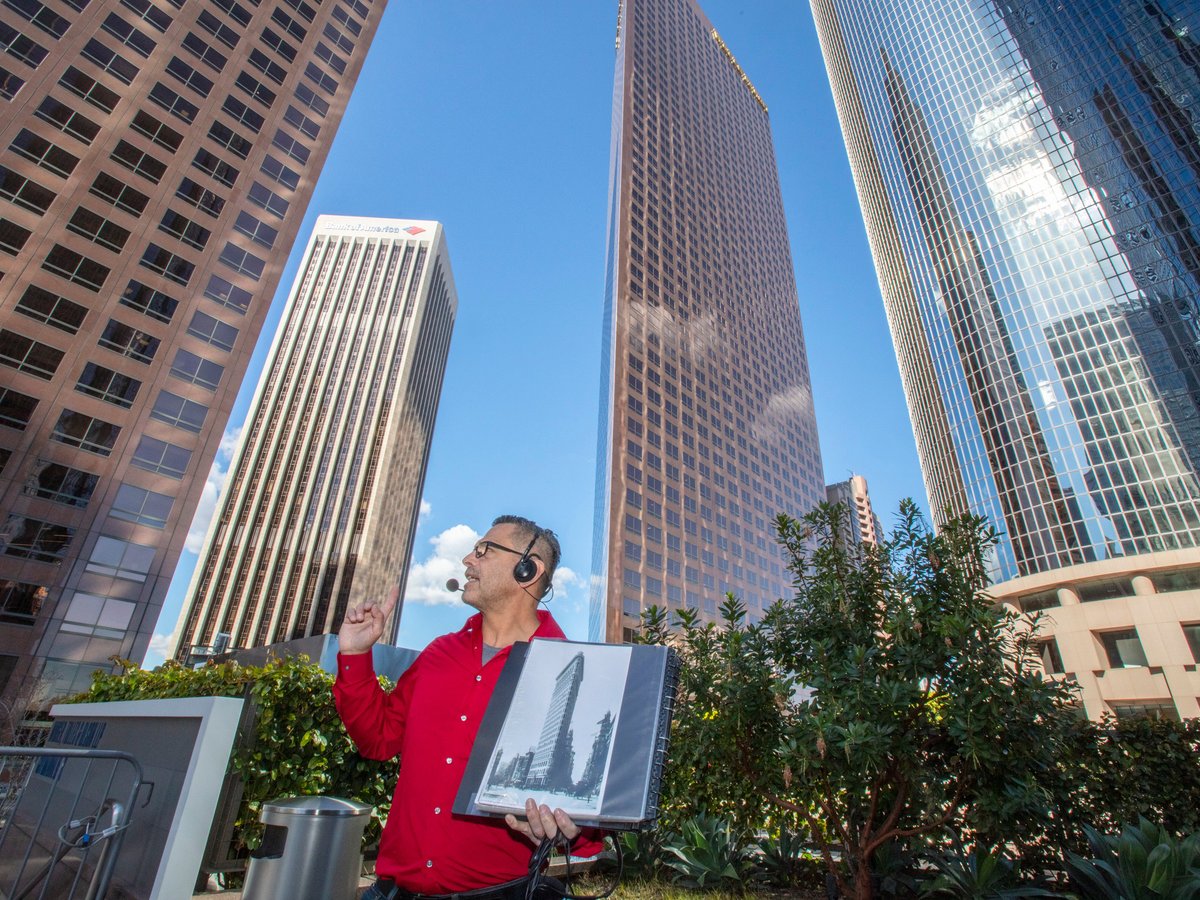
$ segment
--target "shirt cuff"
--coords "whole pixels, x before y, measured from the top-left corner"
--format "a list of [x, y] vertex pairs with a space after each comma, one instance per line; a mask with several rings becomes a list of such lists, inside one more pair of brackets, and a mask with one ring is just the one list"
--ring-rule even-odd
[[368, 652], [360, 654], [337, 654], [337, 679], [353, 682], [360, 681], [375, 680], [376, 676], [373, 666], [373, 652]]

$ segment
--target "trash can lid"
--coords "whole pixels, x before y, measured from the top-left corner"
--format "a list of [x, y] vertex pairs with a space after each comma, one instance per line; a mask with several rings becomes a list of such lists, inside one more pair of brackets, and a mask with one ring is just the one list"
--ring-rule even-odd
[[263, 804], [262, 812], [286, 815], [348, 817], [369, 815], [373, 809], [373, 806], [342, 798], [329, 796], [303, 796], [276, 800]]

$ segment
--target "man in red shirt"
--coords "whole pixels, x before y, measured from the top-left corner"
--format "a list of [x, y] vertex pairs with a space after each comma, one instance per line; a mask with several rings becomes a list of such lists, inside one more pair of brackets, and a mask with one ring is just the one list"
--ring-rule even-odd
[[383, 602], [367, 601], [347, 611], [339, 633], [338, 672], [333, 693], [340, 716], [362, 755], [382, 760], [400, 755], [401, 764], [393, 802], [382, 836], [376, 868], [379, 879], [362, 900], [412, 900], [413, 895], [445, 895], [481, 891], [474, 900], [523, 900], [532, 850], [544, 838], [562, 834], [573, 841], [576, 854], [593, 856], [602, 846], [590, 835], [584, 836], [565, 812], [527, 800], [524, 821], [510, 815], [504, 820], [452, 815], [451, 809], [482, 718], [512, 643], [532, 638], [564, 638], [564, 634], [548, 612], [537, 607], [548, 590], [561, 553], [555, 534], [522, 517], [501, 516], [463, 560], [466, 572], [463, 602], [478, 610], [460, 631], [437, 638], [420, 654], [389, 694], [380, 689], [370, 654], [398, 600], [398, 587]]

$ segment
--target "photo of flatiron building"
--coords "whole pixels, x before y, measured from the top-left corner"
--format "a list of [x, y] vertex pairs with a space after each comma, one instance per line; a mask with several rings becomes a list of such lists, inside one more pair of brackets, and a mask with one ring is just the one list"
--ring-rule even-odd
[[380, 0], [10, 0], [0, 6], [0, 312], [0, 686], [6, 706], [82, 690], [96, 668], [112, 669], [111, 657], [142, 660], [223, 430], [299, 225], [384, 10]]
[[1200, 317], [1200, 10], [1193, 2], [1105, 0], [1090, 3], [813, 0], [812, 5], [892, 333], [932, 512], [936, 519], [968, 511], [987, 516], [1001, 537], [991, 561], [992, 597], [1021, 612], [1043, 614], [1042, 659], [1048, 672], [1077, 681], [1087, 714], [1194, 716], [1200, 714]]
[[[176, 639], [176, 658], [193, 660], [211, 652], [257, 647], [336, 631], [348, 604], [382, 596], [406, 580], [458, 299], [442, 226], [437, 222], [323, 215], [318, 217], [229, 470], [229, 476], [192, 578]], [[402, 607], [396, 606], [385, 642], [393, 642]]]
[[712, 620], [727, 590], [737, 594], [755, 618], [790, 586], [775, 539], [772, 519], [780, 512], [801, 516], [826, 498], [798, 300], [766, 101], [721, 35], [694, 0], [623, 0], [618, 8], [607, 252], [590, 630], [591, 639], [628, 640], [644, 608], [691, 609]]

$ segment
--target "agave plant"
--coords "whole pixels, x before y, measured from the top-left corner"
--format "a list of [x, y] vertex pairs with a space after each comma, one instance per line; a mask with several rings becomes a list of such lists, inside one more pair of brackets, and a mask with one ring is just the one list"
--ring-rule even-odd
[[664, 865], [675, 871], [671, 881], [679, 886], [703, 889], [722, 887], [738, 890], [744, 889], [746, 880], [753, 868], [752, 851], [740, 845], [728, 821], [717, 817], [701, 814], [684, 822], [679, 833], [668, 837], [664, 842]]
[[1069, 853], [1067, 863], [1071, 884], [1082, 900], [1192, 900], [1200, 897], [1200, 832], [1180, 840], [1165, 829], [1142, 817], [1137, 825], [1126, 825], [1119, 835], [1104, 835], [1085, 825], [1085, 832], [1092, 855], [1091, 860]]
[[1001, 851], [994, 853], [982, 848], [977, 848], [968, 853], [931, 854], [929, 860], [937, 873], [935, 878], [922, 884], [920, 892], [922, 897], [945, 897], [960, 900], [1021, 900], [1027, 898], [1056, 896], [1052, 891], [1033, 885], [1021, 884], [1018, 866]]
[[786, 828], [781, 828], [777, 836], [765, 837], [758, 841], [757, 876], [762, 881], [776, 886], [787, 887], [801, 885], [812, 886], [824, 883], [825, 865], [821, 858], [813, 853], [799, 836]]

